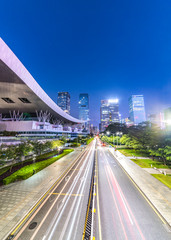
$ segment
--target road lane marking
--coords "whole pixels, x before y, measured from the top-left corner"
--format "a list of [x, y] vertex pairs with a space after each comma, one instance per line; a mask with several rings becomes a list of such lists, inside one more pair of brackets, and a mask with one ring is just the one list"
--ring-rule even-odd
[[105, 171], [107, 178], [108, 182], [111, 192], [114, 202], [116, 208], [119, 218], [123, 231], [124, 235], [125, 235], [125, 239], [127, 239], [128, 240], [128, 239], [125, 228], [123, 223], [119, 209], [115, 198], [113, 190], [111, 184], [110, 180], [108, 175], [109, 175], [107, 172], [107, 167], [105, 167]]
[[[37, 233], [41, 227], [42, 225], [45, 221], [47, 217], [51, 211], [53, 207], [57, 201], [59, 197], [59, 194], [58, 196], [47, 212], [42, 220], [39, 224], [39, 225], [32, 236], [30, 240], [33, 240], [35, 237]], [[70, 185], [69, 191], [71, 191], [76, 185], [79, 179], [79, 175], [77, 175], [78, 177], [77, 176], [77, 181], [72, 182], [71, 187]], [[62, 193], [63, 191], [68, 183], [69, 182], [66, 182], [63, 187], [61, 191]], [[49, 227], [47, 232], [48, 232], [49, 235], [49, 229], [53, 227], [52, 226], [53, 221], [52, 220], [50, 227]], [[57, 220], [55, 219], [58, 214], [58, 211], [55, 215], [54, 219]], [[88, 157], [90, 153], [90, 150], [86, 156], [86, 157], [87, 160], [87, 155]], [[53, 234], [53, 230], [52, 230], [49, 237]], [[74, 170], [71, 175], [71, 178], [73, 174], [74, 176]], [[85, 163], [85, 161], [84, 161], [83, 161], [84, 158], [82, 159], [83, 162], [84, 165]], [[77, 165], [78, 166], [81, 162], [78, 162]], [[55, 225], [56, 227], [56, 225], [58, 221], [56, 221]], [[66, 202], [63, 204], [66, 205]], [[59, 216], [58, 219], [59, 221]], [[61, 213], [60, 214], [61, 216]], [[46, 235], [47, 237], [47, 234]]]
[[82, 194], [77, 194], [63, 193], [53, 193], [51, 194], [50, 192], [49, 194], [53, 195], [57, 195], [66, 196], [66, 195], [73, 196], [85, 196]]
[[115, 184], [117, 187], [118, 191], [123, 203], [125, 208], [130, 221], [133, 226], [133, 222], [128, 209], [125, 201], [122, 195], [124, 194], [122, 193], [118, 183], [115, 177], [114, 176], [114, 175], [110, 166], [108, 167], [110, 168], [109, 171], [110, 171], [115, 182]]
[[[125, 207], [127, 206], [131, 215], [137, 228], [137, 231], [138, 229], [140, 235], [143, 240], [145, 240], [144, 235], [143, 235], [141, 230], [136, 220], [136, 219], [133, 214], [130, 207], [129, 206], [129, 205], [126, 200], [123, 193], [122, 192], [122, 191], [118, 183], [117, 182], [117, 181], [114, 175], [112, 170], [106, 157], [105, 156], [106, 161], [108, 164], [108, 166], [106, 167], [108, 170], [108, 171], [113, 178], [114, 181], [117, 188], [117, 192], [118, 191], [121, 193], [122, 193], [123, 198], [122, 198], [121, 198], [123, 203], [124, 203], [123, 199], [125, 200], [126, 205], [124, 205]], [[113, 186], [113, 182], [112, 180], [112, 184]], [[128, 217], [130, 217], [129, 214]], [[121, 194], [119, 195], [121, 196]], [[126, 208], [124, 208], [126, 209], [128, 209]], [[127, 213], [128, 215], [128, 212]]]
[[[128, 178], [129, 178], [136, 188], [141, 194], [151, 207], [163, 223], [168, 225], [168, 224], [162, 216], [157, 210], [147, 197], [145, 194], [134, 181], [131, 177], [122, 166], [117, 159], [116, 160], [123, 171], [124, 171]], [[112, 157], [115, 157], [111, 152], [110, 153]]]
[[[63, 239], [63, 235], [66, 233], [66, 229], [68, 225], [69, 221], [71, 217], [71, 215], [75, 206], [75, 204], [76, 205], [76, 210], [75, 212], [74, 219], [76, 219], [76, 212], [78, 212], [81, 199], [79, 197], [78, 202], [77, 206], [76, 203], [76, 199], [74, 199], [74, 201], [68, 215], [63, 228], [59, 239]], [[83, 163], [83, 167], [85, 164], [86, 166], [85, 170], [83, 174], [83, 179], [87, 179], [87, 177], [91, 163], [89, 156], [91, 153], [91, 151], [90, 152], [89, 150], [88, 154], [85, 159]], [[49, 236], [48, 235], [48, 240], [52, 238], [51, 237], [53, 234], [54, 230], [58, 223], [60, 218], [61, 217], [64, 210], [69, 200], [69, 198], [68, 198], [65, 203], [63, 208], [60, 214], [60, 215], [56, 221], [51, 232]], [[86, 183], [86, 181], [81, 181], [81, 185], [80, 183], [78, 191], [79, 193], [81, 188], [81, 193], [83, 193], [83, 190]], [[71, 230], [74, 226], [73, 225], [74, 221], [72, 221], [69, 231], [70, 236], [71, 234]], [[77, 183], [79, 179], [82, 171], [80, 171], [77, 176]], [[86, 164], [88, 162], [87, 166]], [[83, 168], [80, 169], [83, 170]], [[91, 149], [93, 148], [89, 149], [91, 150]], [[69, 239], [71, 239], [70, 237]]]
[[[14, 229], [11, 233], [10, 235], [14, 235], [15, 233], [19, 228], [26, 220], [31, 214], [38, 206], [41, 202], [42, 202], [42, 203], [37, 210], [41, 208], [45, 203], [48, 199], [49, 198], [45, 199], [45, 198], [51, 190], [55, 191], [55, 190], [59, 185], [64, 178], [64, 177], [68, 172], [69, 174], [70, 168], [78, 162], [79, 159], [83, 157], [86, 152], [86, 151], [82, 153], [75, 159], [75, 160], [61, 175], [50, 188], [37, 203], [28, 213], [18, 225]], [[38, 212], [36, 211], [32, 217]], [[43, 202], [41, 201], [46, 200]], [[22, 230], [22, 229], [21, 228], [20, 232]], [[15, 235], [15, 237], [14, 240], [16, 237]], [[29, 220], [28, 222], [30, 222]], [[24, 225], [23, 227], [24, 229]], [[23, 231], [25, 230], [23, 229]]]
[[102, 235], [101, 220], [100, 211], [99, 196], [99, 188], [98, 184], [99, 178], [98, 166], [97, 157], [97, 150], [96, 148], [96, 153], [95, 158], [96, 156], [96, 162], [97, 176], [96, 180], [97, 182], [97, 190], [96, 188], [97, 196], [97, 202], [98, 216], [98, 221], [99, 235], [99, 240], [102, 240]]

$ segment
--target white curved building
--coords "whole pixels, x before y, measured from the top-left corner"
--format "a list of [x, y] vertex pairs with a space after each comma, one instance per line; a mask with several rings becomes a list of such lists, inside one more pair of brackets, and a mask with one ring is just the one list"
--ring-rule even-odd
[[[6, 130], [9, 131], [13, 129], [19, 131], [19, 126], [24, 125], [24, 121], [35, 121], [36, 125], [41, 125], [42, 122], [46, 122], [45, 126], [49, 124], [54, 126], [61, 129], [61, 125], [69, 125], [82, 124], [85, 122], [71, 116], [63, 111], [44, 91], [39, 85], [28, 71], [20, 61], [0, 37], [0, 112], [2, 120], [1, 123], [0, 131]], [[6, 122], [6, 128], [1, 126], [3, 121], [3, 126]], [[17, 129], [14, 125], [18, 125]], [[7, 126], [11, 126], [9, 130]], [[7, 122], [12, 122], [8, 124]]]

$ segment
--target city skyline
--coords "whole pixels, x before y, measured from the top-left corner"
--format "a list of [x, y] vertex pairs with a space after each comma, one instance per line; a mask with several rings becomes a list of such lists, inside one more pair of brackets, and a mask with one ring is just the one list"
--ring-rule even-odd
[[63, 240], [93, 239], [104, 240], [170, 240], [171, 230], [171, 107], [171, 1], [154, 0], [132, 1], [95, 0], [79, 1], [34, 0], [26, 1], [16, 0], [14, 1], [1, 1], [0, 14], [0, 129], [0, 188], [1, 192], [0, 203], [0, 239]]
[[[155, 121], [161, 122], [161, 124], [164, 124], [164, 119], [162, 123], [161, 121], [161, 116], [159, 115], [163, 114], [164, 116], [164, 113], [167, 108], [168, 107], [161, 109], [161, 111], [153, 113], [154, 112], [150, 112], [147, 114], [145, 109], [146, 109], [144, 102], [144, 95], [142, 94], [133, 94], [135, 95], [131, 95], [128, 99], [127, 105], [128, 115], [122, 118], [122, 112], [119, 112], [119, 116], [120, 122], [124, 122], [125, 124], [125, 119], [128, 119], [136, 124], [138, 123], [138, 124], [145, 121], [154, 121], [153, 117], [154, 114], [156, 119]], [[130, 100], [133, 96], [137, 97], [139, 96], [141, 97], [142, 95], [143, 101], [144, 115], [142, 119], [143, 120], [136, 123], [136, 121], [133, 121], [133, 116], [130, 115]], [[114, 98], [108, 99], [104, 97], [104, 100], [102, 100], [99, 102], [105, 101], [107, 102], [113, 99], [117, 100], [119, 103], [119, 99]], [[77, 109], [78, 111], [79, 112], [79, 100], [77, 106], [74, 105], [74, 108], [76, 109], [69, 109], [72, 111]], [[89, 112], [90, 118], [90, 123], [92, 123], [94, 122], [92, 118], [91, 117], [91, 112]], [[101, 124], [101, 117], [100, 118], [99, 123], [95, 125], [95, 126], [99, 127], [99, 124]], [[67, 92], [58, 92], [61, 93], [66, 93], [70, 94]], [[99, 109], [100, 115], [101, 115], [101, 110], [100, 111]], [[91, 105], [91, 101], [90, 104], [89, 109]], [[100, 109], [101, 109], [101, 106], [103, 105], [100, 105]], [[132, 104], [134, 105], [133, 102]], [[149, 117], [151, 116], [152, 118]], [[79, 114], [78, 112], [78, 116]], [[158, 116], [158, 120], [157, 118]]]
[[[171, 71], [170, 66], [171, 58], [170, 40], [171, 34], [169, 30], [171, 19], [170, 13], [168, 10], [170, 6], [169, 2], [162, 3], [153, 1], [143, 1], [143, 3], [138, 3], [134, 1], [129, 5], [126, 0], [124, 4], [108, 1], [105, 3], [86, 2], [86, 4], [74, 2], [73, 3], [53, 2], [53, 9], [51, 4], [46, 4], [38, 1], [20, 5], [20, 1], [14, 1], [10, 5], [3, 1], [1, 8], [1, 19], [0, 23], [1, 31], [1, 37], [15, 53], [29, 71], [56, 103], [56, 93], [62, 89], [69, 92], [73, 96], [71, 107], [73, 109], [78, 102], [78, 96], [80, 92], [88, 92], [91, 100], [90, 112], [96, 126], [100, 122], [99, 112], [101, 99], [119, 98], [120, 104], [120, 111], [125, 119], [128, 115], [127, 100], [130, 95], [139, 94], [144, 95], [147, 114], [158, 112], [165, 108], [170, 107], [171, 99]], [[78, 118], [78, 110], [73, 110], [70, 114]]]

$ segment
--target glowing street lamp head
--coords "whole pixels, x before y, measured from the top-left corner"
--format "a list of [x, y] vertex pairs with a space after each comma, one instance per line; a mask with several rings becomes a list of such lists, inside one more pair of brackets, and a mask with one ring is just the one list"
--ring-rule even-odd
[[119, 101], [119, 99], [110, 99], [109, 98], [108, 103], [118, 103]]
[[106, 132], [108, 136], [110, 133], [109, 131]]

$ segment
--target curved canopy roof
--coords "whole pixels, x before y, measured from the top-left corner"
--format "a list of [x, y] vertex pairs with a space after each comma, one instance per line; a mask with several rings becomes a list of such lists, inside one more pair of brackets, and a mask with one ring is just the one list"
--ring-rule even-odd
[[6, 113], [12, 110], [18, 110], [21, 112], [47, 111], [51, 113], [53, 117], [63, 121], [66, 123], [83, 123], [85, 122], [75, 118], [66, 113], [47, 95], [24, 66], [15, 55], [0, 37], [0, 113]]

